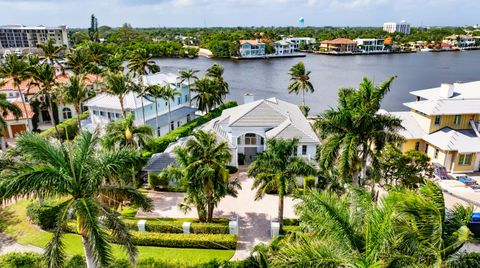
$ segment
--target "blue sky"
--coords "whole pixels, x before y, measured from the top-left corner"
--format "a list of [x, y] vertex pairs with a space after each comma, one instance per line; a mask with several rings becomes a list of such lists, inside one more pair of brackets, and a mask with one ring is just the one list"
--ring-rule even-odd
[[451, 25], [467, 25], [480, 24], [480, 0], [475, 0], [0, 0], [0, 9], [3, 13], [0, 17], [0, 25], [6, 24], [45, 25], [49, 26], [65, 24], [71, 27], [88, 27], [90, 14], [95, 13], [99, 19], [99, 25], [121, 26], [125, 21], [136, 27], [161, 26], [171, 27], [210, 26], [280, 26], [297, 25], [297, 19], [304, 16], [306, 25], [317, 26], [380, 26], [386, 21], [394, 21], [407, 20], [414, 26]]

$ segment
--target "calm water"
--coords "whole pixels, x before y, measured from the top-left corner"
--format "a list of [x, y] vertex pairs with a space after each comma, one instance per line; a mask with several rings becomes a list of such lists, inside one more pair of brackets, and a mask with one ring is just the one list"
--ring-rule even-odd
[[288, 69], [299, 61], [304, 61], [308, 70], [312, 71], [311, 79], [315, 89], [315, 93], [306, 95], [306, 102], [311, 108], [311, 114], [318, 113], [331, 106], [335, 106], [338, 89], [344, 87], [356, 87], [365, 75], [379, 83], [391, 75], [399, 76], [394, 82], [391, 91], [385, 99], [382, 105], [386, 110], [405, 110], [403, 102], [413, 101], [414, 97], [407, 92], [411, 91], [439, 86], [442, 82], [466, 82], [480, 80], [480, 51], [469, 51], [467, 52], [455, 52], [435, 53], [427, 52], [407, 54], [360, 56], [341, 56], [309, 55], [304, 58], [235, 61], [229, 60], [209, 59], [201, 57], [194, 59], [163, 59], [159, 62], [162, 72], [175, 72], [181, 68], [194, 68], [203, 72], [215, 62], [225, 66], [225, 72], [224, 77], [230, 85], [230, 91], [229, 100], [243, 101], [243, 94], [250, 92], [254, 94], [256, 99], [272, 97], [274, 96], [284, 100], [299, 104], [301, 103], [301, 96], [289, 95], [287, 89], [289, 82]]

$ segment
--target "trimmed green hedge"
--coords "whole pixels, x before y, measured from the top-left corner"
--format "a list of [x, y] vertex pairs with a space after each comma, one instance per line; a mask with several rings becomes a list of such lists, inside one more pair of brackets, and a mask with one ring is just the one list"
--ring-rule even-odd
[[[66, 120], [63, 122], [57, 125], [57, 129], [59, 130], [60, 135], [62, 139], [72, 139], [75, 137], [78, 130], [78, 126], [77, 117], [73, 117], [73, 118]], [[56, 136], [56, 132], [55, 127], [52, 127], [40, 133], [40, 136], [47, 138], [54, 137]], [[80, 119], [83, 120], [88, 118], [89, 117], [89, 113], [90, 112], [86, 111], [80, 114]], [[68, 134], [68, 138], [67, 136], [66, 134]]]
[[300, 226], [284, 225], [282, 228], [283, 233], [288, 234], [286, 233], [300, 232], [302, 231], [302, 227]]
[[[188, 220], [179, 221], [175, 220], [147, 220], [145, 226], [146, 232], [167, 233], [175, 233], [179, 234], [183, 233], [183, 222], [188, 221]], [[192, 222], [190, 228], [191, 233], [196, 234], [229, 234], [228, 221], [224, 223], [208, 223]], [[138, 230], [138, 219], [123, 219], [125, 223], [130, 230]]]
[[148, 181], [149, 185], [152, 189], [163, 188], [167, 187], [169, 183], [168, 179], [162, 178], [162, 176], [155, 174], [148, 174]]
[[237, 244], [237, 239], [236, 235], [222, 234], [186, 234], [160, 233], [144, 232], [146, 233], [138, 232], [131, 232], [133, 239], [133, 244], [141, 246], [156, 246], [165, 247], [188, 248], [224, 249], [235, 249]]
[[44, 267], [43, 260], [43, 255], [29, 252], [25, 253], [19, 253], [13, 252], [15, 253], [10, 253], [0, 256], [0, 267], [5, 268], [39, 268]]
[[167, 147], [170, 143], [175, 142], [178, 138], [185, 137], [191, 135], [194, 129], [199, 126], [206, 123], [215, 118], [220, 116], [223, 110], [234, 107], [238, 105], [236, 101], [230, 101], [222, 105], [203, 116], [199, 117], [176, 129], [165, 135], [152, 140], [143, 148], [146, 150], [143, 155], [146, 157], [150, 156], [155, 153], [163, 152]]
[[60, 207], [58, 202], [52, 201], [47, 201], [40, 205], [36, 202], [32, 203], [27, 206], [27, 216], [30, 220], [32, 222], [40, 227], [45, 230], [53, 229], [55, 227], [56, 223], [57, 216], [59, 212], [61, 207]]

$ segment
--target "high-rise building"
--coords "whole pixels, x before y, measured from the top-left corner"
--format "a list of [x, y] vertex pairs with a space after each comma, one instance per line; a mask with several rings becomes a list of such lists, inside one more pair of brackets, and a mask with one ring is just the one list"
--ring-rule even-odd
[[64, 45], [68, 47], [69, 43], [67, 31], [67, 26], [64, 25], [56, 27], [48, 27], [42, 26], [30, 27], [22, 25], [8, 25], [6, 26], [0, 26], [0, 49], [13, 49], [35, 48], [38, 44], [46, 42], [50, 38], [56, 46], [60, 46]]
[[390, 33], [399, 32], [406, 34], [410, 34], [410, 24], [404, 20], [399, 23], [391, 22], [387, 22], [383, 24], [383, 30]]

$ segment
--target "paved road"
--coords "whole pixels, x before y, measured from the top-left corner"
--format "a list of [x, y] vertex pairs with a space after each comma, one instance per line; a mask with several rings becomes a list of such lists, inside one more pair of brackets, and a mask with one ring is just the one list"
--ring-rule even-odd
[[[257, 244], [263, 242], [267, 242], [271, 239], [270, 234], [270, 219], [276, 219], [278, 203], [278, 197], [274, 195], [267, 195], [261, 200], [255, 201], [255, 190], [252, 190], [253, 179], [249, 178], [244, 171], [238, 174], [242, 189], [240, 190], [237, 198], [229, 197], [222, 199], [215, 211], [215, 217], [225, 217], [233, 219], [239, 218], [239, 232], [237, 249], [232, 260], [243, 259], [250, 255], [250, 250]], [[187, 218], [196, 218], [197, 214], [195, 210], [184, 213], [178, 208], [177, 204], [181, 203], [183, 199], [183, 193], [151, 192], [148, 195], [154, 200], [154, 211], [146, 213], [139, 210], [137, 216], [148, 217]], [[291, 218], [295, 217], [294, 210], [294, 205], [299, 201], [286, 197], [284, 207], [284, 218]]]

